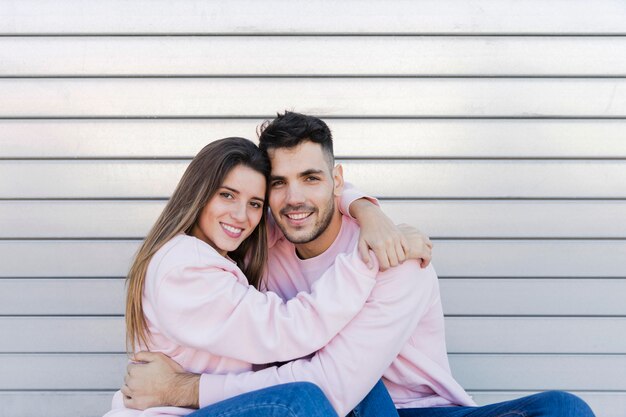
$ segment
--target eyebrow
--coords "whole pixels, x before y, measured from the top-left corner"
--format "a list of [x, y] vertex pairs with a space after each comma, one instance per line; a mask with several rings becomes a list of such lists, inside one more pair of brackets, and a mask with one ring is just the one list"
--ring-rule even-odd
[[299, 174], [299, 176], [306, 176], [314, 174], [323, 174], [324, 172], [323, 170], [317, 169], [309, 169]]
[[[319, 169], [309, 169], [302, 172], [298, 173], [298, 177], [301, 177], [315, 174], [317, 175], [324, 174], [324, 171]], [[283, 180], [287, 177], [283, 176], [277, 175], [271, 175], [270, 178], [271, 181], [278, 180]]]
[[[233, 188], [223, 185], [222, 184], [221, 188], [226, 189], [233, 192], [234, 193], [239, 194], [241, 193], [237, 190]], [[264, 198], [259, 197], [257, 196], [253, 196], [252, 199], [255, 199], [260, 201], [264, 203], [265, 202]]]

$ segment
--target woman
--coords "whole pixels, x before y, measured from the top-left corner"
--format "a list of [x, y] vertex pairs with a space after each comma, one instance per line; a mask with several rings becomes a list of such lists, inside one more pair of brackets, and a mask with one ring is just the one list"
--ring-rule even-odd
[[[376, 271], [368, 268], [360, 259], [357, 252], [337, 258], [334, 269], [327, 271], [310, 293], [301, 293], [287, 302], [271, 292], [263, 293], [256, 290], [260, 286], [267, 255], [267, 238], [265, 204], [269, 163], [265, 156], [251, 141], [240, 138], [226, 138], [207, 145], [191, 162], [163, 212], [139, 249], [129, 273], [126, 318], [128, 351], [151, 350], [165, 353], [190, 372], [243, 372], [251, 369], [252, 365], [288, 360], [304, 356], [321, 348], [359, 312], [374, 284]], [[277, 409], [275, 398], [283, 398], [279, 408], [294, 407], [293, 414], [312, 415], [311, 406], [321, 415], [334, 415], [334, 411], [316, 386], [299, 383], [273, 387], [258, 393], [249, 393], [227, 404], [230, 416], [256, 407], [255, 416], [269, 415]], [[114, 395], [113, 409], [107, 416], [123, 416], [185, 415], [194, 410], [175, 407], [161, 407], [138, 411], [124, 408], [121, 391]], [[259, 401], [272, 397], [271, 405], [259, 405]], [[219, 403], [214, 406], [217, 412], [226, 405]], [[335, 274], [341, 274], [342, 279], [334, 279]], [[297, 397], [298, 401], [285, 401]]]

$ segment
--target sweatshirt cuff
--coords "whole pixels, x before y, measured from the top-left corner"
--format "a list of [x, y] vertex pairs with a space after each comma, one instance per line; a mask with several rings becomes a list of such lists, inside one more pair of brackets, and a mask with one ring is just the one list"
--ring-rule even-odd
[[367, 199], [375, 205], [380, 206], [378, 199], [374, 197], [369, 196], [357, 189], [350, 183], [346, 182], [344, 185], [344, 189], [342, 194], [339, 200], [339, 208], [342, 214], [346, 215], [354, 220], [357, 220], [349, 213], [349, 208], [352, 203], [357, 200], [363, 198]]
[[213, 374], [203, 374], [200, 376], [199, 387], [199, 408], [203, 408], [216, 403], [225, 399], [223, 390], [225, 375]]

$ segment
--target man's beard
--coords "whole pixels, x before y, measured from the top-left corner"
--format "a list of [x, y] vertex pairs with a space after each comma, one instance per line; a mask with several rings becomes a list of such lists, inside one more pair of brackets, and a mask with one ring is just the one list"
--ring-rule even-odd
[[[330, 198], [328, 203], [323, 211], [315, 209], [321, 216], [315, 223], [312, 231], [308, 235], [298, 236], [295, 234], [290, 234], [290, 230], [287, 230], [287, 227], [283, 225], [283, 221], [275, 221], [289, 242], [296, 244], [303, 244], [308, 243], [316, 239], [324, 233], [324, 232], [329, 226], [332, 220], [335, 209], [335, 203], [333, 198]], [[297, 211], [307, 206], [288, 206], [280, 210], [281, 217], [283, 211]]]

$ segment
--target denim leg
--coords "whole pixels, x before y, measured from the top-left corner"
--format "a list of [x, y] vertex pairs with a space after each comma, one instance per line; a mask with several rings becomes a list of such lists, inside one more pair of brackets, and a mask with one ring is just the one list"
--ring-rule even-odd
[[398, 413], [392, 400], [386, 388], [381, 380], [379, 380], [369, 393], [348, 415], [350, 417], [398, 417]]
[[594, 417], [594, 414], [590, 408], [583, 400], [576, 396], [562, 391], [549, 391], [509, 401], [478, 407], [451, 407], [402, 409], [398, 410], [400, 417]]
[[315, 384], [304, 382], [299, 382], [274, 386], [240, 395], [200, 409], [188, 415], [188, 417], [337, 417], [336, 413], [322, 391]]

